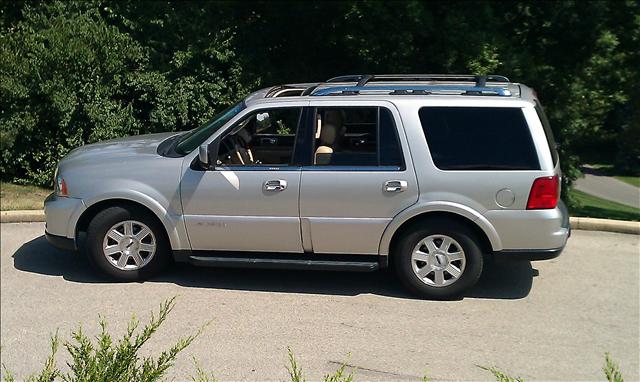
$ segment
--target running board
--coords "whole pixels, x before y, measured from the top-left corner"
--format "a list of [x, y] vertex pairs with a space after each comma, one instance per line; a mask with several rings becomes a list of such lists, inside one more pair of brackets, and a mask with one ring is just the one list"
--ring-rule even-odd
[[201, 256], [193, 255], [189, 257], [189, 262], [195, 265], [202, 266], [240, 268], [286, 269], [307, 270], [341, 271], [364, 272], [371, 272], [379, 269], [381, 265], [377, 262], [355, 261], [322, 260], [274, 258], [238, 257], [216, 256]]

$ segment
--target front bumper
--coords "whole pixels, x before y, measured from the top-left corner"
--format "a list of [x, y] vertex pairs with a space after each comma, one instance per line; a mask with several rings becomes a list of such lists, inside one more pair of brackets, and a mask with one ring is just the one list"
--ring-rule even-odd
[[56, 235], [51, 234], [45, 230], [45, 236], [48, 242], [55, 247], [62, 250], [69, 251], [76, 251], [77, 249], [76, 243], [74, 239]]
[[[53, 193], [46, 198], [44, 205], [44, 209], [46, 220], [45, 236], [53, 245], [63, 249], [75, 249], [76, 224], [80, 216], [86, 209], [82, 199], [70, 197], [58, 197]], [[70, 240], [74, 245], [64, 244], [61, 247], [55, 244], [60, 243], [64, 239]], [[49, 239], [50, 235], [53, 239]]]

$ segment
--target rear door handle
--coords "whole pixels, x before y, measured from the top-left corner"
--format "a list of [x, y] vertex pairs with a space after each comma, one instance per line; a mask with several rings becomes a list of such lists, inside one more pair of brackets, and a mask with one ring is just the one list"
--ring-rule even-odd
[[408, 186], [408, 185], [407, 181], [403, 180], [391, 180], [384, 183], [384, 187], [383, 188], [385, 192], [402, 192], [406, 190]]
[[269, 180], [264, 183], [264, 189], [267, 191], [282, 191], [286, 189], [287, 187], [287, 181], [285, 180]]

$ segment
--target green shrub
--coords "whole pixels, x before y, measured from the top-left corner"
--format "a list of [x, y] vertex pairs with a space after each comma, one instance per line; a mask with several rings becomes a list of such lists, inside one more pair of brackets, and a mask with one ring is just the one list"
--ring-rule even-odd
[[[192, 334], [180, 339], [170, 348], [162, 352], [156, 357], [151, 356], [145, 357], [140, 356], [139, 352], [142, 347], [165, 321], [175, 306], [175, 297], [161, 303], [157, 316], [153, 312], [149, 323], [139, 330], [139, 321], [132, 318], [123, 337], [115, 342], [108, 332], [106, 321], [101, 317], [100, 322], [101, 331], [93, 342], [80, 328], [72, 333], [72, 341], [64, 342], [64, 347], [71, 356], [71, 360], [68, 364], [71, 372], [64, 374], [57, 368], [55, 358], [59, 343], [58, 335], [53, 336], [51, 340], [51, 354], [47, 359], [42, 371], [27, 378], [27, 382], [50, 382], [60, 380], [67, 382], [127, 382], [136, 381], [145, 382], [160, 381], [167, 371], [173, 364], [178, 354], [193, 342], [202, 331], [204, 327]], [[16, 380], [3, 364], [5, 372], [5, 382]]]
[[618, 364], [612, 360], [609, 353], [605, 353], [605, 364], [603, 368], [603, 371], [608, 382], [625, 382], [622, 375]]
[[57, 161], [74, 148], [84, 144], [127, 135], [190, 129], [203, 122], [217, 110], [231, 103], [244, 92], [237, 79], [241, 72], [232, 49], [232, 34], [224, 30], [209, 38], [206, 48], [196, 53], [176, 51], [169, 66], [160, 71], [152, 67], [149, 48], [108, 22], [108, 8], [99, 8], [96, 2], [55, 2], [50, 3], [26, 4], [22, 7], [22, 16], [12, 25], [3, 24], [0, 36], [0, 168], [2, 179], [50, 186]]

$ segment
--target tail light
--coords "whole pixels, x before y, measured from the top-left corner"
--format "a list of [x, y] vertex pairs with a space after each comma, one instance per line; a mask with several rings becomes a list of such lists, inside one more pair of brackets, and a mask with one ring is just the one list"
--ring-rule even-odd
[[559, 200], [560, 192], [559, 175], [554, 175], [556, 176], [544, 177], [535, 179], [532, 186], [527, 204], [527, 209], [551, 209], [555, 208]]
[[57, 195], [60, 196], [68, 196], [68, 192], [66, 183], [62, 176], [58, 174], [56, 174], [56, 179], [55, 190]]

